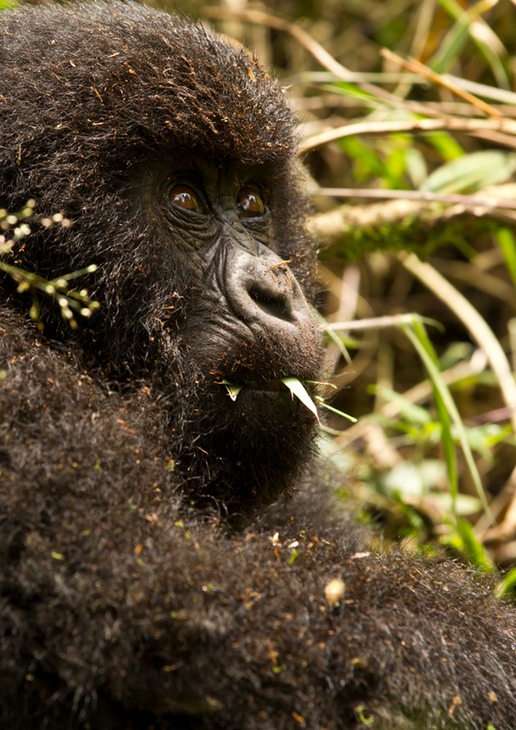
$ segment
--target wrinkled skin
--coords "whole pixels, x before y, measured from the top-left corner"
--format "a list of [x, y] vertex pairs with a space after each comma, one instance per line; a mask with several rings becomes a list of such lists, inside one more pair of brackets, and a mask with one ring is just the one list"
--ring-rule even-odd
[[[354, 730], [370, 719], [381, 730], [441, 728], [510, 730], [516, 726], [515, 609], [491, 598], [492, 584], [451, 564], [430, 565], [404, 555], [371, 553], [351, 521], [332, 503], [325, 466], [315, 461], [316, 419], [280, 385], [286, 375], [312, 382], [321, 378], [321, 339], [313, 317], [315, 250], [302, 228], [306, 210], [295, 159], [295, 123], [282, 92], [248, 53], [188, 22], [132, 5], [100, 5], [0, 12], [0, 200], [11, 211], [33, 198], [41, 215], [64, 211], [73, 227], [38, 227], [12, 251], [12, 262], [50, 279], [97, 263], [97, 271], [79, 280], [101, 304], [99, 312], [72, 331], [49, 296], [41, 299], [42, 333], [27, 315], [31, 300], [5, 275], [0, 291], [0, 728], [36, 728], [281, 730], [296, 727]], [[344, 581], [344, 594], [329, 603], [324, 588], [335, 577]], [[234, 403], [222, 382], [226, 379], [243, 387]]]
[[[149, 238], [155, 250], [139, 264], [138, 274], [153, 282], [154, 292], [150, 304], [152, 341], [161, 341], [161, 348], [153, 357], [158, 388], [196, 415], [191, 431], [181, 435], [179, 467], [198, 476], [203, 485], [194, 487], [197, 496], [208, 491], [232, 509], [255, 509], [287, 489], [304, 458], [310, 452], [316, 419], [301, 403], [294, 401], [279, 379], [291, 376], [310, 382], [321, 377], [321, 336], [302, 289], [289, 267], [294, 249], [290, 236], [303, 238], [301, 231], [275, 233], [274, 212], [275, 198], [286, 182], [266, 167], [228, 163], [224, 169], [193, 155], [183, 159], [147, 160], [135, 170], [127, 195], [141, 218], [148, 216], [155, 224]], [[224, 381], [244, 386], [234, 403], [230, 401]], [[190, 454], [184, 447], [195, 439], [195, 450]], [[173, 411], [172, 422], [187, 420]], [[142, 367], [147, 374], [150, 361], [147, 357]], [[183, 395], [177, 387], [188, 389]]]

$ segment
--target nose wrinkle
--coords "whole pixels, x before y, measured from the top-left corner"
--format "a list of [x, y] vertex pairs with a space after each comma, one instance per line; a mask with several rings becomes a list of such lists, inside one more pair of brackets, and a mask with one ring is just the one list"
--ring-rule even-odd
[[272, 317], [286, 321], [291, 323], [295, 318], [293, 308], [293, 282], [291, 274], [286, 269], [280, 272], [276, 265], [272, 265], [262, 278], [252, 280], [249, 284], [245, 283], [243, 289], [247, 288], [247, 293], [251, 300], [266, 314]]

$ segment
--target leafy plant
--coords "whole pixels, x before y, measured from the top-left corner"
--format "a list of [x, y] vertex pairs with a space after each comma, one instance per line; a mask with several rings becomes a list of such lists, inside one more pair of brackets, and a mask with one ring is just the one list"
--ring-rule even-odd
[[32, 304], [29, 311], [30, 316], [42, 330], [44, 325], [40, 318], [40, 306], [39, 293], [52, 298], [60, 308], [61, 315], [69, 324], [71, 328], [77, 328], [77, 314], [88, 319], [100, 306], [98, 302], [91, 300], [86, 289], [77, 290], [71, 287], [71, 282], [85, 275], [95, 272], [98, 267], [93, 264], [74, 272], [49, 280], [9, 262], [9, 256], [17, 243], [31, 234], [31, 225], [40, 225], [47, 229], [53, 226], [70, 227], [71, 222], [59, 213], [49, 218], [33, 219], [35, 201], [30, 200], [22, 210], [17, 213], [10, 213], [0, 208], [0, 228], [3, 232], [0, 236], [0, 270], [9, 275], [17, 284], [17, 293], [31, 292]]

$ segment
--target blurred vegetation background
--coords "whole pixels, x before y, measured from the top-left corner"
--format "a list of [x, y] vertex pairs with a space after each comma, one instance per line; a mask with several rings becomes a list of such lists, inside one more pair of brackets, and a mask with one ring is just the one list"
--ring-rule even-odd
[[407, 549], [451, 552], [485, 570], [505, 569], [500, 593], [514, 591], [516, 554], [516, 179], [516, 4], [510, 0], [324, 0], [215, 1], [161, 0], [155, 5], [199, 17], [253, 49], [287, 87], [301, 122], [300, 155], [307, 169], [315, 213], [309, 224], [320, 242], [322, 306], [327, 328], [329, 381], [326, 403], [359, 419], [353, 426], [330, 412], [323, 447], [345, 474], [341, 494], [358, 506], [361, 518], [378, 524], [384, 537], [402, 541]]
[[408, 550], [450, 553], [489, 572], [501, 567], [499, 594], [516, 593], [516, 185], [516, 0], [267, 0], [261, 3], [244, 0], [148, 0], [148, 4], [197, 17], [253, 49], [287, 87], [301, 124], [300, 155], [308, 171], [307, 182], [315, 207], [310, 225], [320, 244], [321, 307], [328, 339], [328, 381], [326, 403], [359, 419], [353, 425], [330, 411], [321, 447], [344, 474], [339, 494], [355, 505], [361, 519], [378, 524], [383, 539], [401, 541]]

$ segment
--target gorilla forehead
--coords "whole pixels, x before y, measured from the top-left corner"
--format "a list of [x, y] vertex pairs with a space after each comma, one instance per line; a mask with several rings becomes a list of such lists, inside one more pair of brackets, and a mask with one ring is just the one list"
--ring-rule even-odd
[[[40, 119], [42, 107], [46, 123], [47, 149], [60, 148], [61, 164], [66, 161], [66, 149], [94, 147], [98, 155], [104, 149], [112, 164], [114, 154], [124, 154], [126, 163], [140, 151], [179, 144], [192, 150], [199, 149], [208, 157], [236, 159], [251, 166], [290, 157], [296, 143], [294, 119], [281, 89], [246, 50], [231, 45], [202, 26], [134, 5], [129, 15], [125, 4], [113, 2], [83, 6], [79, 25], [72, 9], [57, 7], [44, 8], [32, 22], [39, 26], [34, 37], [37, 53], [25, 43], [10, 39], [10, 57], [1, 59], [5, 70], [0, 86], [7, 103], [30, 104]], [[23, 155], [32, 155], [32, 143], [41, 152], [41, 138], [36, 143], [26, 126], [16, 131]], [[1, 18], [4, 35], [16, 34], [16, 28], [10, 29], [10, 13]], [[29, 70], [33, 82], [19, 89], [16, 78], [25, 78]]]

